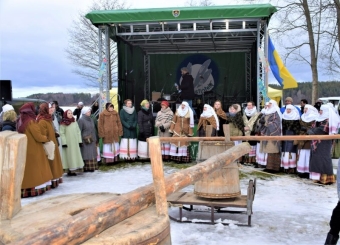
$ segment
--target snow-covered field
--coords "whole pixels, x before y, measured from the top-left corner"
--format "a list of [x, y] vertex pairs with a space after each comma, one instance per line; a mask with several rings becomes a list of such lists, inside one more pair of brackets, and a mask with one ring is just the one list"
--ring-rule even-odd
[[[214, 225], [179, 223], [171, 221], [171, 227], [172, 245], [212, 245], [235, 244], [249, 245], [260, 244], [297, 244], [302, 245], [323, 244], [329, 228], [328, 224], [332, 210], [338, 201], [336, 186], [322, 186], [314, 185], [309, 181], [285, 175], [275, 177], [257, 172], [252, 167], [241, 167], [241, 188], [242, 194], [246, 194], [246, 188], [249, 179], [257, 178], [257, 190], [253, 206], [252, 227], [243, 227], [236, 224], [225, 226], [218, 224]], [[85, 173], [72, 177], [64, 176], [64, 183], [57, 188], [35, 198], [22, 199], [22, 205], [47, 198], [65, 194], [89, 192], [102, 192], [125, 193], [152, 182], [151, 166], [147, 163], [132, 163], [119, 168], [103, 171], [99, 170], [93, 173]], [[246, 215], [224, 214], [215, 214], [216, 221], [222, 220], [246, 222]], [[166, 175], [180, 170], [170, 164], [165, 164], [164, 171]], [[209, 220], [209, 213], [199, 213], [197, 219]], [[178, 214], [178, 208], [170, 208], [168, 213]], [[193, 191], [193, 186], [185, 187], [185, 191]], [[183, 210], [183, 216], [194, 215]]]

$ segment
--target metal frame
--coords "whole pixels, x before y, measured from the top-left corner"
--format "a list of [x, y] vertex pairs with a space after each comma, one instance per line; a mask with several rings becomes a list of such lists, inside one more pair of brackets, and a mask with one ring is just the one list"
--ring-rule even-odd
[[150, 55], [146, 54], [144, 56], [144, 75], [145, 79], [144, 84], [144, 98], [150, 100], [151, 96], [150, 98]]
[[249, 52], [245, 53], [246, 65], [246, 97], [247, 102], [251, 100], [252, 100], [251, 95], [251, 54], [252, 53]]

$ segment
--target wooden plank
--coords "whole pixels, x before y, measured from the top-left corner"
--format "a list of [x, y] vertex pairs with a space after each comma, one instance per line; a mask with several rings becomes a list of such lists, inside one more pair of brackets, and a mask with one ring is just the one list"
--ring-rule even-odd
[[20, 211], [21, 207], [21, 186], [24, 174], [25, 164], [26, 160], [27, 140], [27, 135], [15, 133], [17, 134], [12, 134], [7, 137], [4, 146], [4, 155], [2, 163], [0, 165], [2, 165], [0, 175], [1, 175], [0, 190], [0, 219], [3, 220], [10, 219]]
[[[30, 244], [30, 245], [47, 244], [79, 244], [83, 242], [125, 219], [134, 215], [150, 206], [155, 200], [154, 185], [150, 184], [115, 198], [110, 199], [96, 206], [86, 210], [70, 218], [64, 219], [61, 223], [53, 224], [27, 236], [23, 239], [13, 242], [17, 245]], [[166, 193], [170, 194], [189, 185], [234, 161], [241, 156], [249, 152], [252, 149], [248, 143], [243, 143], [211, 158], [206, 161], [166, 177], [165, 182]], [[152, 150], [162, 150], [160, 148]]]

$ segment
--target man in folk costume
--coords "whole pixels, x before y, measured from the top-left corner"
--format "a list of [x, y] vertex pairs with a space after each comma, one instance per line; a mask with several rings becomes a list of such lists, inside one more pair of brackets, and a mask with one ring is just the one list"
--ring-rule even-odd
[[123, 159], [133, 160], [138, 157], [137, 156], [137, 114], [135, 108], [132, 104], [132, 100], [128, 99], [124, 101], [124, 105], [120, 112], [120, 118], [123, 128], [123, 134], [120, 145], [120, 158]]
[[105, 108], [106, 108], [99, 116], [98, 125], [98, 129], [99, 137], [103, 139], [103, 156], [105, 160], [105, 163], [110, 163], [114, 162], [118, 160], [119, 150], [119, 137], [123, 135], [123, 130], [119, 115], [114, 109], [113, 103], [106, 103]]
[[[265, 168], [267, 164], [267, 160], [268, 154], [261, 151], [261, 141], [257, 141], [256, 148], [256, 161], [255, 168], [262, 167], [264, 167]], [[263, 127], [265, 127], [260, 122], [261, 119], [265, 114], [266, 109], [268, 108], [269, 102], [266, 102], [265, 106], [261, 111], [255, 123], [255, 135], [257, 136], [261, 136], [261, 132]]]
[[[261, 118], [259, 122], [262, 124], [261, 135], [266, 136], [281, 136], [281, 116], [280, 109], [277, 105], [277, 102], [274, 100], [269, 100], [268, 108], [264, 111], [264, 115]], [[280, 169], [281, 158], [280, 155], [280, 141], [261, 141], [261, 149], [260, 151], [264, 153], [268, 153], [266, 169], [265, 170], [269, 172], [278, 172]]]
[[213, 108], [209, 105], [205, 104], [203, 108], [203, 112], [200, 117], [197, 129], [198, 129], [198, 133], [199, 137], [206, 137], [206, 126], [210, 125], [212, 126], [212, 130], [211, 135], [207, 135], [207, 137], [214, 136], [216, 135], [219, 129], [219, 121], [217, 116]]
[[[310, 158], [311, 152], [311, 141], [309, 140], [299, 140], [298, 142], [297, 140], [298, 153], [298, 157], [297, 168], [298, 176], [302, 178], [308, 178], [310, 177], [309, 172]], [[313, 106], [308, 104], [306, 104], [302, 115], [300, 121], [300, 130], [299, 135], [307, 135], [307, 131], [312, 128], [313, 124], [315, 124], [316, 119], [319, 117], [319, 113], [317, 109]]]
[[[173, 118], [171, 126], [169, 132], [173, 134], [172, 138], [173, 137], [193, 137], [194, 119], [193, 112], [189, 106], [188, 102], [182, 102], [182, 103], [177, 110]], [[172, 142], [171, 144], [170, 153], [171, 159], [180, 162], [190, 162], [190, 155], [188, 146], [191, 143], [183, 141], [179, 141], [177, 142]]]
[[[161, 109], [157, 114], [155, 122], [155, 125], [158, 129], [158, 136], [163, 137], [170, 137], [170, 135], [169, 131], [173, 117], [174, 114], [169, 106], [169, 102], [165, 100], [161, 102]], [[162, 142], [161, 145], [162, 156], [164, 160], [169, 160], [170, 156], [170, 143], [168, 142]]]
[[[245, 125], [244, 130], [245, 136], [255, 135], [255, 132], [256, 122], [261, 112], [257, 112], [257, 109], [254, 102], [250, 101], [247, 104], [247, 106], [244, 111], [243, 117], [244, 127]], [[251, 146], [251, 150], [248, 154], [244, 156], [243, 161], [245, 163], [251, 164], [255, 164], [256, 166], [256, 146], [257, 142], [255, 141], [248, 141]]]
[[[298, 135], [300, 131], [300, 114], [296, 108], [292, 105], [287, 105], [282, 117], [282, 134], [285, 135]], [[297, 164], [296, 165], [296, 161], [297, 145], [293, 143], [295, 142], [291, 140], [289, 141], [282, 141], [281, 167], [283, 167], [284, 171], [288, 173], [295, 173]]]
[[[330, 184], [335, 183], [335, 177], [333, 171], [332, 159], [331, 156], [332, 140], [312, 140], [311, 147], [310, 173], [310, 178], [319, 183], [324, 184]], [[312, 128], [307, 131], [307, 134], [312, 135], [316, 135], [337, 134], [340, 121], [339, 117], [334, 111], [334, 110], [327, 105], [322, 105], [320, 108], [320, 114]]]
[[223, 136], [224, 138], [223, 124], [226, 124], [227, 118], [226, 112], [222, 109], [222, 104], [220, 100], [216, 100], [214, 104], [214, 109], [217, 116], [219, 123], [219, 127], [220, 125], [218, 132], [217, 130], [217, 135], [219, 136]]

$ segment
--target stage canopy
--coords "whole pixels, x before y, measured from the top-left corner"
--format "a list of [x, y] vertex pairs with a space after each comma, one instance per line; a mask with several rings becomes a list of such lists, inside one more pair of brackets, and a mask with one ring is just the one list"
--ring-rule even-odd
[[[188, 66], [195, 80], [195, 92], [205, 104], [207, 98], [220, 99], [225, 106], [234, 103], [241, 103], [253, 100], [260, 104], [257, 83], [258, 79], [265, 81], [266, 75], [259, 60], [257, 51], [259, 47], [266, 52], [267, 46], [267, 25], [271, 15], [277, 11], [275, 7], [269, 4], [253, 4], [249, 5], [233, 5], [221, 6], [150, 9], [115, 10], [93, 11], [85, 15], [99, 30], [99, 38], [103, 45], [99, 47], [105, 54], [109, 54], [109, 38], [117, 42], [118, 62], [118, 91], [122, 99], [131, 98], [137, 103], [144, 98], [151, 99], [152, 91], [162, 91], [170, 95], [173, 90], [173, 84], [180, 82], [179, 69], [183, 66]], [[111, 74], [107, 74], [107, 79], [112, 82]]]

